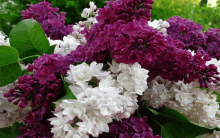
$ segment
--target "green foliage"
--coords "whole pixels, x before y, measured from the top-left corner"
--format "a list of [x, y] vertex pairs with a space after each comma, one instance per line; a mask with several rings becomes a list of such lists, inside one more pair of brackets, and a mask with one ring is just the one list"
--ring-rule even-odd
[[49, 48], [50, 47], [49, 42], [41, 26], [36, 20], [32, 19], [27, 19], [18, 23], [13, 29], [10, 34], [9, 38], [10, 42], [10, 45], [16, 49], [19, 53], [19, 57], [22, 58], [30, 56], [39, 54], [40, 55], [43, 53], [47, 52], [47, 51]]
[[220, 19], [220, 2], [218, 2], [218, 6], [216, 7], [212, 7], [204, 5], [205, 6], [199, 7], [201, 6], [197, 3], [199, 2], [194, 3], [191, 1], [185, 2], [177, 1], [173, 2], [173, 0], [154, 0], [155, 3], [153, 4], [152, 15], [151, 20], [157, 19], [161, 19], [166, 20], [174, 16], [180, 16], [185, 19], [187, 18], [201, 24], [204, 28], [203, 27], [203, 32], [208, 30], [210, 27], [213, 28], [220, 28], [220, 23], [219, 25]]
[[65, 95], [61, 98], [55, 101], [57, 101], [67, 99], [77, 99], [74, 94], [73, 94], [71, 90], [64, 80], [64, 78], [62, 74], [61, 75], [61, 79], [62, 79], [65, 92]]
[[[30, 4], [34, 4], [38, 3], [43, 0], [0, 0], [0, 30], [4, 32], [8, 37], [10, 32], [13, 29], [14, 25], [21, 21], [22, 19], [22, 15], [21, 17], [22, 12], [20, 11], [27, 9], [28, 9]], [[12, 1], [14, 2], [11, 2]]]
[[19, 55], [16, 49], [13, 48], [8, 46], [0, 46], [0, 87], [2, 87], [17, 80], [17, 78], [21, 76], [22, 70], [19, 64], [20, 63], [17, 63]]
[[14, 138], [18, 136], [20, 136], [20, 129], [18, 129], [22, 126], [25, 126], [21, 123], [17, 123], [17, 122], [13, 124], [13, 126], [5, 128], [1, 128], [0, 131], [0, 136], [3, 138]]
[[215, 130], [219, 131], [219, 128], [209, 128], [201, 126], [195, 123], [190, 121], [183, 115], [179, 112], [175, 110], [168, 108], [163, 108], [162, 111], [159, 111], [145, 107], [142, 107], [138, 109], [137, 113], [139, 117], [146, 116], [148, 117], [148, 123], [152, 128], [153, 129], [155, 134], [159, 134], [162, 138], [194, 138], [197, 136], [207, 133], [213, 133], [214, 129]]
[[200, 5], [201, 6], [205, 5], [206, 6], [207, 6], [207, 2], [209, 1], [206, 0], [201, 0]]
[[50, 46], [46, 52], [44, 53], [49, 54], [55, 53], [54, 52], [56, 45], [57, 44]]

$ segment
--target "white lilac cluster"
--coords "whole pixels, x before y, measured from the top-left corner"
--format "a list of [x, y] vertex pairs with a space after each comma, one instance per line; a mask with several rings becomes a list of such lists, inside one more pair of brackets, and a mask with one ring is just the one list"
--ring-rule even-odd
[[146, 106], [151, 106], [154, 108], [166, 107], [174, 109], [178, 111], [184, 115], [191, 121], [197, 123], [206, 127], [219, 127], [220, 129], [220, 119], [218, 116], [220, 115], [219, 106], [218, 102], [216, 102], [217, 96], [210, 91], [208, 92], [206, 89], [202, 90], [199, 87], [199, 83], [195, 81], [189, 84], [185, 84], [181, 81], [177, 82], [171, 82], [167, 80], [162, 79], [161, 77], [158, 77], [152, 81], [148, 83], [148, 88], [144, 93], [142, 98]]
[[[1, 45], [10, 46], [9, 39], [8, 37], [7, 39], [5, 34], [4, 36], [1, 32], [0, 30], [0, 47]], [[6, 38], [6, 40], [4, 39]]]
[[[98, 15], [96, 10], [96, 13], [95, 10], [98, 7], [93, 3], [95, 2], [89, 2], [90, 8], [85, 8], [81, 16], [85, 18], [88, 18], [86, 21], [81, 21], [77, 24], [73, 26], [73, 30], [74, 30], [71, 35], [64, 36], [63, 41], [59, 40], [53, 40], [48, 37], [48, 40], [50, 44], [50, 46], [55, 45], [56, 45], [55, 50], [54, 48], [54, 53], [58, 53], [64, 56], [70, 53], [71, 51], [76, 49], [78, 45], [84, 45], [86, 42], [86, 38], [85, 40], [84, 34], [83, 34], [80, 32], [84, 30], [84, 27], [91, 28], [94, 23], [97, 23], [97, 21], [95, 17]], [[93, 16], [89, 18], [88, 17], [90, 16]]]
[[[89, 134], [95, 137], [104, 132], [109, 132], [108, 123], [112, 122], [112, 119], [120, 120], [124, 118], [129, 118], [135, 111], [138, 107], [137, 101], [137, 96], [142, 94], [147, 88], [148, 70], [143, 69], [138, 63], [132, 65], [128, 65], [120, 62], [120, 64], [113, 60], [111, 65], [109, 63], [110, 69], [109, 71], [102, 70], [103, 66], [103, 63], [92, 62], [90, 66], [85, 63], [80, 64], [76, 66], [70, 64], [70, 69], [67, 73], [67, 76], [64, 80], [68, 83], [70, 88], [77, 99], [73, 99], [63, 100], [56, 103], [55, 115], [56, 117], [49, 119], [51, 121], [51, 125], [53, 125], [52, 132], [54, 133], [54, 137], [77, 138], [87, 138]], [[90, 84], [97, 84], [91, 86]]]
[[93, 23], [98, 21], [93, 17], [89, 17], [91, 16], [95, 16], [95, 18], [98, 14], [96, 10], [96, 12], [94, 11], [98, 8], [97, 7], [94, 3], [95, 2], [91, 2], [89, 3], [90, 7], [91, 8], [85, 8], [82, 13], [81, 15], [83, 18], [87, 18], [89, 20], [82, 22], [84, 21], [80, 21], [79, 24], [82, 25], [86, 26], [91, 25], [87, 23]]
[[97, 7], [94, 3], [95, 2], [91, 2], [89, 3], [90, 7], [91, 8], [85, 8], [82, 13], [81, 15], [82, 17], [88, 19], [85, 21], [79, 21], [79, 23], [74, 25], [73, 28], [74, 32], [73, 30], [72, 35], [73, 36], [78, 40], [81, 45], [84, 45], [86, 42], [86, 38], [85, 40], [84, 34], [81, 33], [81, 31], [83, 31], [85, 27], [90, 28], [91, 28], [94, 23], [97, 23], [96, 16], [98, 16], [98, 12]]
[[4, 93], [8, 92], [10, 88], [14, 88], [16, 83], [16, 82], [9, 84], [3, 87], [0, 87], [0, 128], [2, 128], [12, 126], [12, 124], [16, 122], [16, 121], [21, 123], [26, 116], [27, 116], [29, 111], [31, 111], [31, 109], [30, 105], [24, 108], [20, 108], [19, 106], [15, 105], [11, 102], [9, 102], [7, 98], [4, 97]]
[[169, 23], [166, 21], [161, 20], [163, 19], [156, 20], [155, 18], [155, 20], [151, 22], [152, 21], [148, 21], [148, 25], [156, 29], [160, 32], [162, 32], [164, 36], [167, 36], [167, 29], [166, 28], [170, 27]]
[[58, 53], [62, 55], [63, 56], [64, 56], [70, 53], [71, 51], [76, 49], [78, 45], [80, 45], [79, 41], [75, 40], [77, 39], [70, 35], [66, 36], [64, 36], [63, 41], [59, 40], [51, 40], [49, 37], [48, 40], [50, 44], [50, 46], [55, 45], [56, 45], [55, 50], [54, 48], [54, 53]]

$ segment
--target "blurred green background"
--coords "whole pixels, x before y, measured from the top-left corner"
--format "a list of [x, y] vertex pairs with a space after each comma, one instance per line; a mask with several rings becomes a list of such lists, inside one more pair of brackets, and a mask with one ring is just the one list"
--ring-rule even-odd
[[[187, 18], [201, 24], [204, 28], [203, 31], [207, 31], [210, 27], [215, 28], [220, 28], [220, 0], [217, 1], [217, 7], [210, 7], [210, 5], [207, 5], [207, 0], [202, 0], [202, 2], [199, 0], [154, 0], [153, 8], [152, 13], [152, 20], [157, 19], [161, 19], [166, 20], [174, 16], [180, 16], [183, 18]], [[14, 25], [15, 25], [22, 20], [21, 11], [29, 8], [29, 4], [36, 4], [44, 0], [0, 0], [0, 30], [3, 31], [6, 35], [10, 35], [9, 34]], [[80, 17], [84, 8], [89, 8], [89, 4], [90, 0], [46, 0], [52, 4], [52, 7], [58, 7], [60, 11], [66, 12], [66, 24], [74, 24], [79, 21], [84, 19]], [[105, 6], [105, 0], [91, 0], [100, 8]]]

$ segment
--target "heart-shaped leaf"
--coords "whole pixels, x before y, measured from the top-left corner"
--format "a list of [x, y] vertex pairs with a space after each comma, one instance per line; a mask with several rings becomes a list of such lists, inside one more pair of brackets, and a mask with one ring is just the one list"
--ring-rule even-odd
[[6, 85], [15, 81], [16, 80], [21, 76], [22, 70], [18, 62], [18, 59], [19, 55], [17, 51], [17, 50], [12, 47], [8, 46], [0, 46], [0, 87], [2, 87]]
[[19, 53], [19, 57], [22, 58], [34, 55], [42, 55], [42, 53], [45, 53], [49, 48], [49, 42], [41, 26], [36, 20], [32, 19], [27, 19], [20, 22], [14, 27], [10, 33], [9, 37], [10, 45], [16, 49]]

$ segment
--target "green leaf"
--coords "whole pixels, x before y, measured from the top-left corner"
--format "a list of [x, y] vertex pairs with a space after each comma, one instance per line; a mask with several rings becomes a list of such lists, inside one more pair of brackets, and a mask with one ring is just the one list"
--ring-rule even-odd
[[63, 82], [63, 86], [65, 91], [65, 95], [61, 98], [55, 101], [57, 101], [67, 99], [77, 99], [74, 94], [73, 94], [71, 90], [64, 80], [64, 78], [62, 74], [61, 73], [61, 78]]
[[163, 108], [162, 112], [164, 116], [165, 114], [168, 118], [169, 117], [171, 116], [173, 119], [180, 120], [184, 122], [190, 122], [184, 115], [177, 111], [173, 109], [169, 108]]
[[8, 65], [14, 63], [18, 61], [19, 55], [17, 50], [11, 47], [7, 46], [0, 46], [0, 67]]
[[[194, 138], [205, 133], [213, 133], [214, 130], [220, 131], [219, 130], [218, 128], [209, 128], [201, 126], [200, 125], [190, 121], [183, 115], [179, 112], [173, 109], [167, 108], [163, 108], [162, 112], [159, 112], [153, 109], [143, 107], [142, 110], [145, 110], [149, 120], [148, 121], [150, 126], [152, 126], [153, 130], [158, 128], [155, 128], [155, 125], [151, 125], [156, 122], [158, 127], [158, 125], [160, 126], [160, 130], [161, 130], [160, 134], [162, 138], [177, 138], [175, 137], [182, 138]], [[153, 115], [153, 117], [150, 113], [148, 117], [148, 111], [149, 111], [154, 114]], [[142, 113], [142, 116], [146, 115]], [[177, 132], [179, 133], [174, 133]]]
[[33, 63], [34, 60], [40, 57], [40, 55], [32, 55], [34, 56], [29, 56], [18, 60], [20, 63], [20, 61], [24, 61], [25, 64], [32, 63]]
[[30, 72], [25, 69], [26, 70], [22, 70], [22, 76], [26, 74], [31, 75], [33, 75], [33, 71]]
[[7, 46], [0, 46], [0, 87], [2, 87], [17, 80], [17, 78], [21, 76], [21, 74], [22, 70], [18, 62], [18, 58], [19, 56], [17, 50], [11, 47]]
[[50, 46], [46, 52], [44, 53], [49, 54], [53, 54], [54, 52], [54, 50], [56, 46], [56, 44], [51, 46]]
[[16, 123], [13, 124], [13, 126], [5, 128], [1, 128], [0, 131], [0, 136], [3, 138], [14, 138], [20, 136], [20, 129], [18, 129], [22, 126], [25, 126], [21, 123], [16, 122]]
[[14, 27], [10, 33], [9, 37], [10, 45], [15, 48], [19, 52], [20, 58], [23, 58], [28, 56], [37, 55], [44, 53], [49, 49], [49, 42], [41, 26], [36, 20], [32, 19], [27, 19], [20, 22]]
[[22, 70], [19, 64], [20, 63], [14, 63], [1, 67], [0, 68], [0, 87], [2, 87], [14, 82], [15, 81], [21, 76], [22, 72]]
[[161, 125], [161, 137], [164, 138], [176, 138], [177, 135], [178, 137], [178, 135], [185, 138], [187, 133], [184, 131], [184, 129], [177, 124], [175, 123], [168, 123]]

